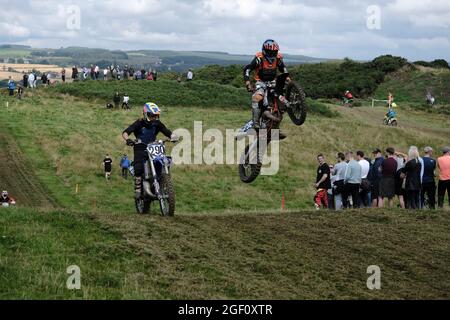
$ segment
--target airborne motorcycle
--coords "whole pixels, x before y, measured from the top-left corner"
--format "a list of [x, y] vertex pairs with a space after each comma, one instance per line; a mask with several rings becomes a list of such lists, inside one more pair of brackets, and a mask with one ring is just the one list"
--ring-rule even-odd
[[[142, 181], [142, 194], [140, 198], [135, 200], [136, 211], [140, 214], [147, 214], [150, 210], [151, 203], [155, 201], [159, 202], [160, 211], [162, 216], [174, 216], [175, 212], [175, 194], [171, 177], [170, 170], [173, 163], [172, 158], [166, 155], [166, 150], [165, 143], [171, 141], [167, 140], [162, 140], [151, 143], [146, 146], [146, 150], [148, 157], [144, 164], [144, 175]], [[134, 169], [132, 166], [129, 171], [134, 175]]]
[[[275, 80], [266, 83], [267, 90], [265, 92], [264, 98], [262, 102], [262, 109], [263, 113], [260, 122], [260, 128], [266, 130], [267, 135], [263, 136], [253, 130], [253, 121], [248, 122], [241, 130], [237, 139], [241, 139], [247, 135], [252, 135], [256, 134], [257, 137], [254, 142], [246, 147], [241, 159], [239, 167], [239, 175], [242, 182], [247, 183], [252, 183], [260, 174], [262, 166], [262, 158], [265, 152], [265, 147], [268, 147], [272, 138], [272, 130], [279, 129], [281, 123], [283, 119], [283, 114], [287, 112], [291, 120], [295, 125], [300, 126], [306, 121], [307, 113], [306, 95], [302, 87], [294, 81], [287, 82], [289, 74], [280, 74]], [[261, 139], [265, 139], [265, 143], [261, 143]]]

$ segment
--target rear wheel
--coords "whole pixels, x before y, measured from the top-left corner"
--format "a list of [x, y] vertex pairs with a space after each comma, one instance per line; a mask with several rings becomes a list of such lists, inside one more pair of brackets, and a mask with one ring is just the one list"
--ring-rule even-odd
[[248, 145], [245, 150], [245, 159], [242, 164], [239, 165], [239, 175], [242, 182], [247, 183], [251, 183], [256, 180], [260, 173], [261, 172], [262, 164], [258, 156], [257, 155], [258, 159], [256, 164], [252, 164], [251, 158], [251, 154], [249, 154], [249, 151], [250, 145]]
[[396, 127], [398, 126], [398, 124], [396, 120], [394, 120], [393, 122], [392, 120], [391, 126]]
[[293, 81], [288, 84], [286, 91], [286, 99], [289, 101], [290, 105], [287, 109], [287, 111], [292, 121], [295, 125], [299, 126], [303, 125], [306, 120], [307, 112], [306, 95], [302, 87]]

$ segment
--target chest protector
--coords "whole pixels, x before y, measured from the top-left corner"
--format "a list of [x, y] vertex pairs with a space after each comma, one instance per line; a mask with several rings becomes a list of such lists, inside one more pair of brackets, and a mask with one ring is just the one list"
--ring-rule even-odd
[[271, 63], [265, 58], [262, 52], [256, 54], [256, 56], [260, 62], [258, 66], [255, 71], [255, 80], [258, 81], [274, 81], [277, 75], [277, 70], [280, 62], [282, 58], [282, 56], [279, 52], [276, 59]]

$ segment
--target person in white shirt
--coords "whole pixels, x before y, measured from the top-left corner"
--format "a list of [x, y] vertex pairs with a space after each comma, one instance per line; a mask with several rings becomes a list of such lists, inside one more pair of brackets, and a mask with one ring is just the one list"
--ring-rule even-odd
[[335, 206], [335, 210], [343, 210], [343, 201], [342, 194], [344, 193], [345, 183], [344, 184], [345, 179], [345, 175], [347, 167], [346, 158], [343, 153], [338, 153], [337, 158], [338, 163], [336, 164], [331, 172], [332, 176], [333, 184], [332, 184]]
[[106, 67], [103, 71], [103, 80], [107, 80], [108, 70]]
[[370, 163], [363, 157], [365, 156], [364, 152], [358, 150], [357, 155], [357, 160], [361, 167], [361, 176], [362, 180], [361, 184], [360, 195], [361, 205], [367, 208], [370, 207], [370, 195], [371, 185], [369, 181], [368, 177], [370, 170]]
[[194, 76], [192, 71], [190, 68], [187, 74], [187, 79], [188, 81], [192, 81], [193, 80], [193, 76]]
[[36, 86], [36, 78], [34, 74], [35, 73], [30, 73], [29, 77], [28, 78], [29, 87], [32, 89], [34, 89]]

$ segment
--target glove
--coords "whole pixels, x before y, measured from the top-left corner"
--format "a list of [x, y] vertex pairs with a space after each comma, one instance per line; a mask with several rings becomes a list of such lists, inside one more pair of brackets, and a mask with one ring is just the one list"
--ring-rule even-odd
[[172, 143], [173, 142], [178, 142], [179, 141], [179, 137], [177, 135], [173, 134], [172, 134], [170, 139]]
[[127, 146], [131, 146], [131, 147], [135, 145], [135, 142], [131, 139], [127, 139], [126, 142]]

